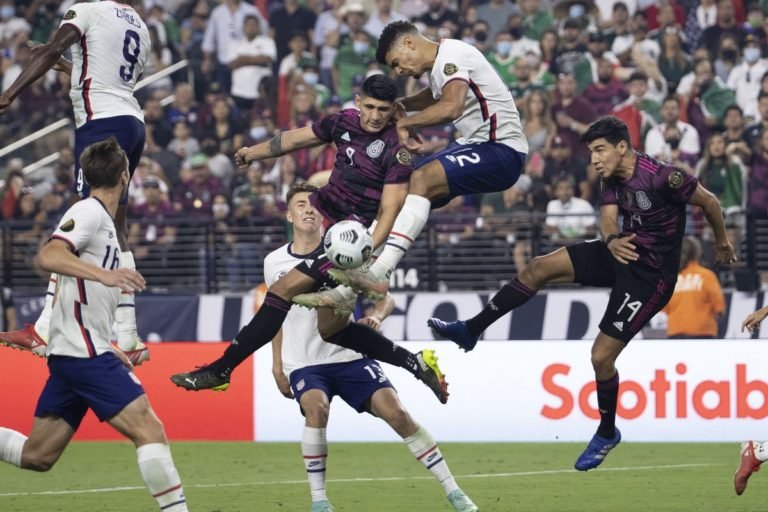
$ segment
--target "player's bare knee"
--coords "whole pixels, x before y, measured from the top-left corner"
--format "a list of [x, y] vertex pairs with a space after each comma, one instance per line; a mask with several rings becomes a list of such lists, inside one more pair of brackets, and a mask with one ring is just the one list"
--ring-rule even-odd
[[328, 403], [323, 401], [314, 401], [307, 406], [301, 406], [303, 407], [306, 419], [310, 425], [319, 426], [327, 425], [330, 409]]
[[409, 183], [409, 193], [425, 197], [429, 197], [428, 195], [430, 187], [427, 173], [421, 169], [416, 169], [411, 175]]
[[59, 457], [58, 454], [46, 454], [32, 450], [26, 450], [22, 453], [21, 464], [21, 468], [39, 472], [46, 472], [52, 469]]
[[386, 418], [384, 418], [391, 427], [401, 436], [406, 436], [418, 429], [410, 415], [403, 407], [396, 407], [387, 412]]
[[550, 277], [551, 271], [550, 266], [544, 256], [538, 256], [533, 258], [521, 273], [518, 279], [525, 283], [539, 288], [545, 284]]

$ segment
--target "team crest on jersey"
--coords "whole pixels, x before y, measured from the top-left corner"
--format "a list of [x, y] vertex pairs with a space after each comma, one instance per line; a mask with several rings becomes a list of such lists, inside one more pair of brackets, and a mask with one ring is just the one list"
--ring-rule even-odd
[[652, 205], [650, 200], [647, 196], [644, 191], [637, 191], [636, 194], [637, 205], [643, 210], [647, 210], [651, 208]]
[[443, 71], [445, 75], [450, 76], [454, 74], [458, 71], [458, 67], [454, 64], [450, 63], [448, 63], [444, 65], [444, 67]]
[[61, 231], [68, 232], [72, 231], [75, 227], [75, 223], [74, 219], [71, 219], [66, 222], [60, 227]]
[[367, 155], [372, 158], [376, 158], [380, 156], [383, 151], [385, 147], [384, 141], [378, 139], [367, 146], [366, 151]]
[[684, 178], [681, 171], [676, 170], [671, 173], [668, 178], [668, 184], [670, 188], [675, 189], [679, 188], [682, 186]]
[[403, 148], [397, 152], [396, 157], [397, 161], [402, 164], [407, 165], [412, 162], [412, 157], [408, 150]]
[[70, 20], [76, 17], [77, 13], [73, 10], [69, 10], [64, 14], [63, 19], [64, 20]]

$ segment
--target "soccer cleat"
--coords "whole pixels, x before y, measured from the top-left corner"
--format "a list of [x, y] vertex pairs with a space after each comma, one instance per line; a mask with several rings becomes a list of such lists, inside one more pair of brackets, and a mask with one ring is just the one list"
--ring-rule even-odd
[[348, 317], [353, 313], [356, 297], [353, 297], [351, 301], [347, 300], [343, 293], [335, 288], [318, 292], [302, 294], [295, 296], [292, 301], [296, 304], [311, 309], [316, 309], [322, 307], [331, 308], [337, 316]]
[[451, 504], [456, 512], [479, 512], [479, 509], [465, 493], [460, 488], [451, 492], [447, 497], [448, 500]]
[[437, 318], [430, 318], [427, 323], [437, 337], [448, 339], [456, 343], [462, 349], [466, 352], [473, 350], [478, 342], [479, 336], [475, 336], [470, 333], [464, 321], [459, 320], [451, 322], [446, 322]]
[[575, 469], [581, 471], [586, 471], [598, 467], [604, 460], [608, 453], [620, 443], [621, 439], [621, 433], [617, 427], [613, 438], [604, 438], [596, 434], [592, 438], [585, 451], [580, 455], [575, 464]]
[[210, 365], [205, 365], [191, 372], [175, 374], [171, 376], [172, 382], [178, 386], [188, 390], [197, 391], [205, 389], [210, 389], [214, 391], [224, 391], [230, 386], [230, 379], [229, 375], [212, 369]]
[[313, 502], [310, 512], [333, 512], [333, 508], [327, 499], [326, 500], [318, 501]]
[[379, 277], [368, 270], [357, 269], [347, 270], [336, 269], [334, 268], [328, 271], [328, 275], [339, 283], [350, 287], [362, 293], [368, 298], [377, 302], [383, 299], [386, 295], [389, 289], [389, 279], [385, 277]]
[[8, 332], [0, 332], [0, 344], [6, 345], [12, 348], [31, 352], [35, 355], [41, 357], [45, 357], [47, 348], [47, 344], [45, 340], [37, 334], [34, 325], [30, 324], [26, 324], [24, 329]]
[[756, 458], [754, 447], [756, 442], [752, 441], [748, 441], [741, 444], [741, 457], [740, 464], [734, 475], [734, 488], [737, 495], [741, 495], [746, 488], [749, 479], [752, 473], [759, 471], [762, 461]]
[[437, 357], [433, 350], [421, 350], [416, 356], [418, 367], [418, 374], [417, 378], [425, 384], [432, 390], [442, 404], [447, 403], [449, 395], [447, 388], [448, 384], [437, 363]]

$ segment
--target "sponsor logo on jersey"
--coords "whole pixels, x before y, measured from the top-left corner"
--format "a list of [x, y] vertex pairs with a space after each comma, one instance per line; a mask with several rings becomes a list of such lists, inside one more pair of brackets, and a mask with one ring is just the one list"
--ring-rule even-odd
[[75, 222], [74, 219], [70, 219], [63, 224], [61, 225], [60, 229], [65, 232], [69, 232], [73, 230], [75, 226]]
[[384, 141], [378, 139], [367, 146], [366, 151], [367, 155], [372, 158], [376, 158], [380, 156], [383, 151], [385, 147]]
[[644, 191], [636, 191], [636, 198], [638, 206], [643, 210], [647, 210], [651, 208], [652, 205], [650, 200], [647, 196]]
[[411, 164], [412, 160], [412, 156], [408, 150], [403, 148], [397, 152], [396, 157], [397, 161], [402, 164], [406, 165]]
[[668, 178], [668, 184], [670, 188], [675, 189], [680, 188], [683, 183], [684, 177], [682, 172], [678, 170], [671, 172]]
[[443, 71], [445, 75], [450, 76], [454, 74], [458, 71], [458, 69], [457, 65], [450, 63], [448, 63], [444, 65]]
[[72, 10], [68, 10], [63, 17], [63, 20], [70, 20], [75, 18], [77, 14], [76, 11]]

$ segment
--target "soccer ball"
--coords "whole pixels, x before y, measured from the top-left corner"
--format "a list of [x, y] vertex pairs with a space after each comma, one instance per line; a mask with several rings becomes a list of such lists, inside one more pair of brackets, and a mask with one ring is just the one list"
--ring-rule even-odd
[[373, 249], [373, 240], [367, 229], [359, 222], [352, 220], [344, 220], [335, 224], [326, 232], [323, 244], [326, 255], [335, 267], [342, 269], [353, 269], [359, 267], [368, 261]]

